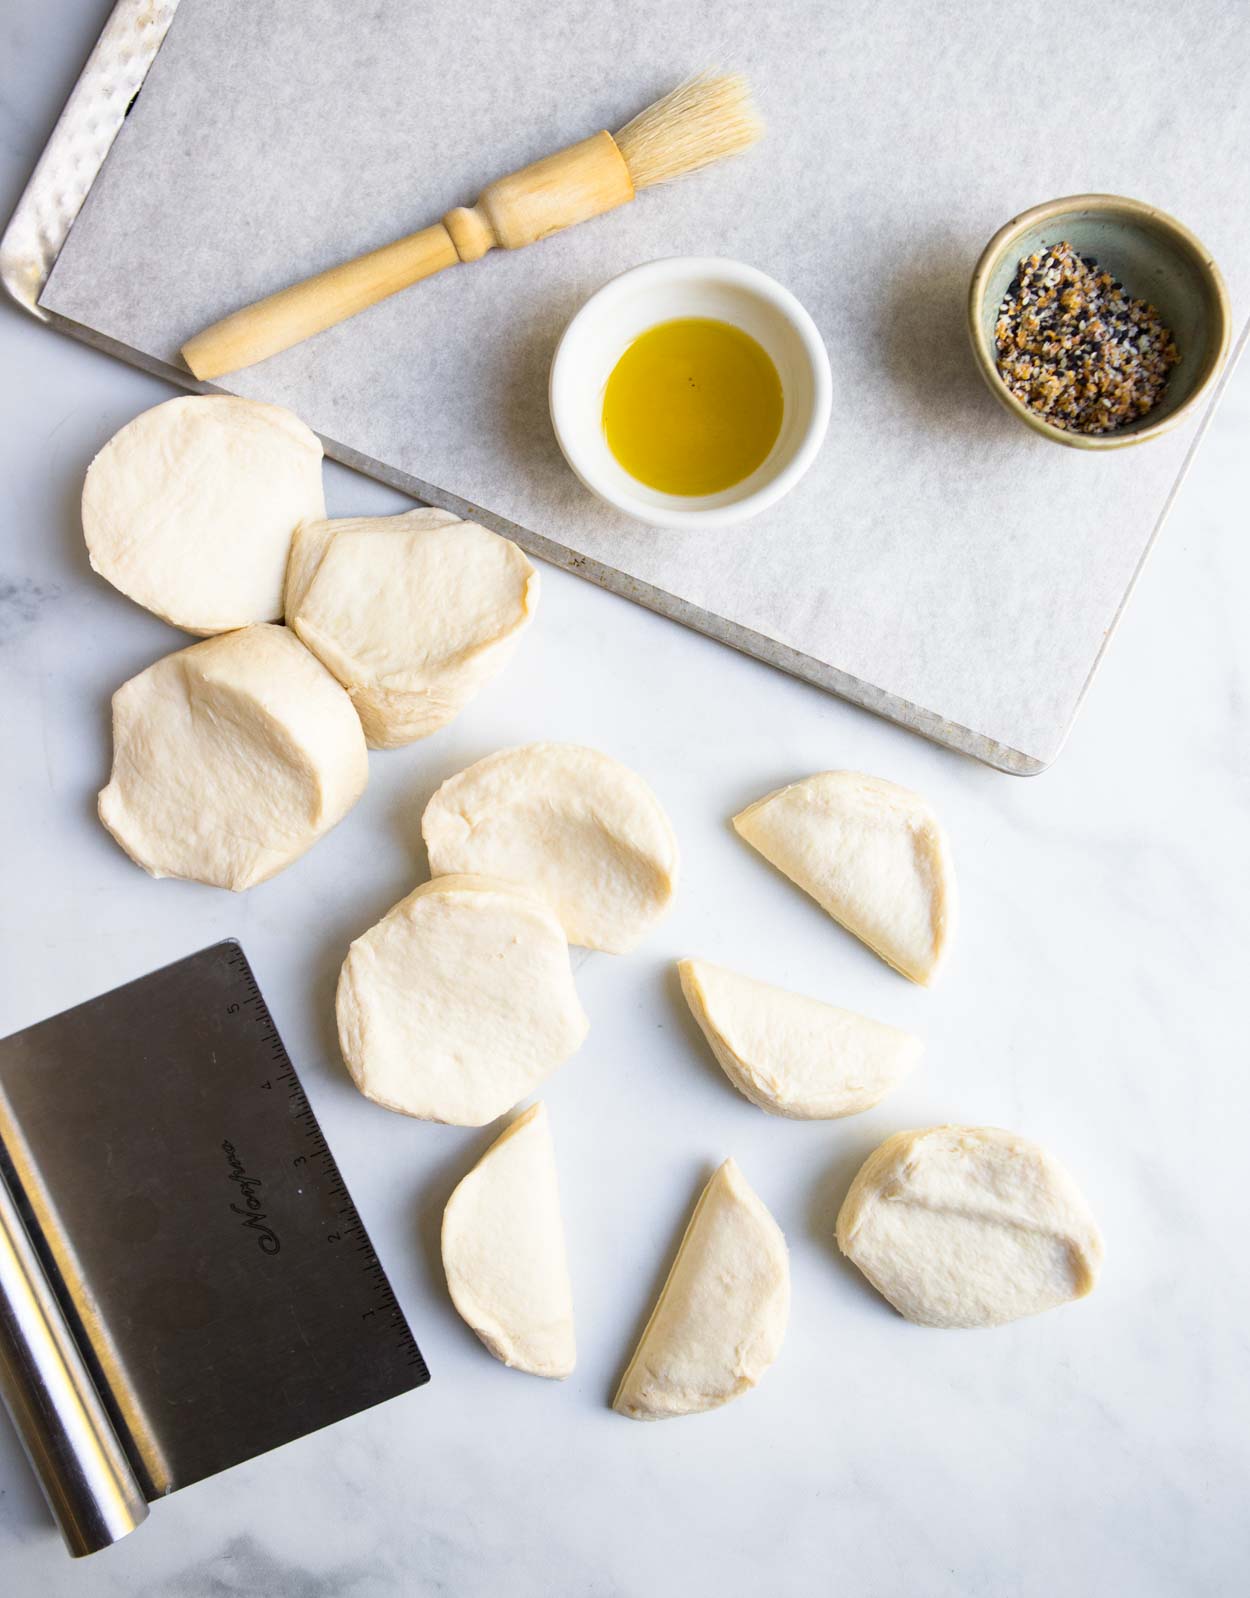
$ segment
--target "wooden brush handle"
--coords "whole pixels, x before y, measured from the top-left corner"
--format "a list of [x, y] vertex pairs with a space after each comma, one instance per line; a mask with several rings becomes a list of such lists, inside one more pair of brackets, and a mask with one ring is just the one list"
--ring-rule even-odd
[[490, 184], [474, 207], [451, 210], [443, 220], [463, 261], [474, 261], [493, 247], [513, 249], [534, 243], [579, 222], [590, 219], [633, 199], [635, 190], [627, 166], [610, 134], [601, 132]]
[[451, 210], [443, 221], [267, 297], [232, 314], [190, 339], [180, 352], [193, 374], [202, 381], [214, 379], [272, 356], [352, 316], [396, 292], [460, 262], [473, 262], [493, 248], [516, 249], [621, 205], [635, 196], [627, 165], [610, 135], [604, 131], [490, 184], [474, 207]]
[[445, 226], [441, 222], [273, 294], [230, 315], [193, 337], [182, 348], [182, 357], [197, 379], [209, 380], [253, 364], [290, 347], [354, 315], [403, 288], [457, 263], [460, 259]]

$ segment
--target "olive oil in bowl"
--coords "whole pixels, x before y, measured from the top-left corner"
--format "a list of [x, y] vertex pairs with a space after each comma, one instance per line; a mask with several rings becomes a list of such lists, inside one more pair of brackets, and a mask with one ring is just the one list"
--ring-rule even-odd
[[711, 318], [688, 317], [661, 322], [634, 339], [618, 360], [607, 381], [603, 399], [603, 429], [609, 449], [622, 468], [641, 483], [664, 494], [693, 497], [716, 494], [744, 480], [766, 460], [780, 432], [784, 407], [782, 386], [775, 365], [759, 343], [736, 326]]

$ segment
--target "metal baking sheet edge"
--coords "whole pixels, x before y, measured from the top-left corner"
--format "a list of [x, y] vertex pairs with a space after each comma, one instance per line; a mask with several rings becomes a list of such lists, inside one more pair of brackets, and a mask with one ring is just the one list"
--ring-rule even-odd
[[[39, 297], [74, 221], [171, 25], [179, 0], [118, 0], [73, 90], [0, 241], [0, 280], [14, 301], [46, 324], [194, 393], [223, 392], [214, 386], [198, 383], [188, 371], [156, 359], [38, 305]], [[757, 632], [709, 612], [605, 564], [570, 551], [546, 537], [330, 439], [322, 439], [327, 456], [418, 499], [475, 520], [514, 540], [527, 552], [944, 746], [1012, 775], [1031, 776], [1046, 770], [1061, 750], [1226, 385], [1250, 337], [1248, 321], [1202, 416], [1179, 472], [1084, 683], [1056, 753], [1046, 762], [949, 720]]]

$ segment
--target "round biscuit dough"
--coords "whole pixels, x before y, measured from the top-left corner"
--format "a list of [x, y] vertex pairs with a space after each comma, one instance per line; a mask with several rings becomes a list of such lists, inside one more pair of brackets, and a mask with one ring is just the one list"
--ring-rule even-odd
[[82, 496], [83, 529], [92, 567], [123, 593], [179, 629], [205, 636], [282, 618], [284, 581], [291, 538], [301, 520], [325, 518], [321, 445], [315, 434], [285, 407], [231, 396], [195, 396], [170, 400], [143, 413], [114, 435], [90, 464]]
[[288, 623], [351, 694], [372, 748], [395, 748], [424, 737], [445, 726], [505, 663], [537, 606], [539, 574], [516, 544], [478, 525], [429, 507], [394, 516], [304, 523], [296, 532], [288, 567], [285, 604]]
[[422, 884], [351, 945], [339, 979], [336, 1005], [341, 1051], [358, 1089], [383, 1107], [419, 1118], [456, 1125], [483, 1126], [509, 1110], [580, 1046], [589, 1026], [574, 989], [565, 935], [548, 907], [523, 889], [479, 876], [450, 876]]
[[497, 752], [445, 781], [428, 803], [421, 823], [432, 875], [477, 871], [529, 886], [552, 906], [572, 944], [621, 954], [633, 948], [669, 907], [677, 882], [678, 850], [671, 824], [651, 789], [635, 772], [597, 750], [571, 744], [539, 743]]
[[904, 1318], [921, 1325], [948, 1328], [991, 1327], [1086, 1296], [1096, 1284], [1103, 1257], [1103, 1242], [1087, 1203], [1071, 1176], [1041, 1146], [998, 1127], [951, 1126], [896, 1133], [876, 1149], [857, 1174], [837, 1217], [836, 1234], [839, 1247]]
[[260, 883], [290, 864], [342, 818], [364, 791], [368, 775], [367, 750], [359, 721], [344, 690], [285, 627], [259, 624], [197, 643], [165, 657], [121, 686], [113, 697], [113, 766], [110, 781], [99, 797], [99, 817], [123, 849], [151, 875], [180, 877], [239, 891]]

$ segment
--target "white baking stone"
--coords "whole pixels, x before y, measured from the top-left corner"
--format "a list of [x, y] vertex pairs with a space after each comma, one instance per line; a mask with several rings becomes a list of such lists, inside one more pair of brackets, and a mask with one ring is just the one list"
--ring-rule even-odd
[[[614, 129], [684, 74], [712, 64], [747, 72], [770, 127], [759, 149], [542, 245], [452, 271], [228, 382], [235, 392], [288, 404], [347, 462], [454, 509], [473, 505], [518, 528], [522, 543], [633, 597], [1010, 769], [1035, 770], [1053, 759], [1200, 429], [1196, 419], [1160, 441], [1104, 455], [1064, 449], [1032, 435], [998, 407], [974, 370], [963, 321], [967, 282], [984, 240], [1015, 212], [1053, 196], [1096, 190], [1135, 195], [1181, 217], [1222, 264], [1239, 326], [1250, 302], [1250, 7], [1205, 2], [1013, 9], [983, 0], [862, 6], [792, 0], [637, 0], [586, 7], [571, 0], [342, 4], [334, 0], [186, 0], [54, 268], [40, 304], [125, 353], [168, 363], [187, 336], [241, 304], [473, 201], [486, 181], [602, 126]], [[563, 464], [546, 415], [546, 370], [561, 328], [583, 299], [619, 270], [660, 255], [734, 255], [780, 278], [812, 312], [829, 347], [835, 382], [832, 428], [819, 461], [800, 488], [763, 518], [726, 533], [660, 532], [633, 524], [591, 499]]]

